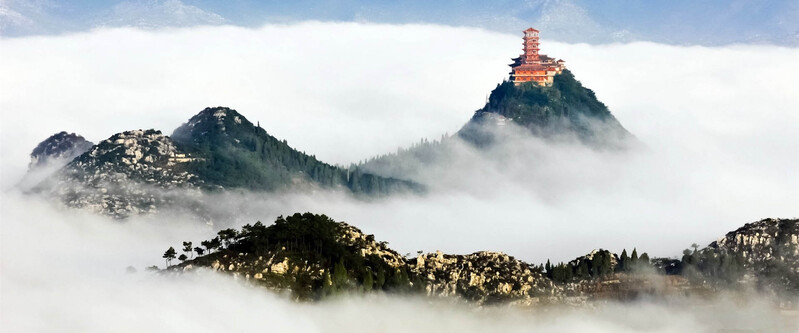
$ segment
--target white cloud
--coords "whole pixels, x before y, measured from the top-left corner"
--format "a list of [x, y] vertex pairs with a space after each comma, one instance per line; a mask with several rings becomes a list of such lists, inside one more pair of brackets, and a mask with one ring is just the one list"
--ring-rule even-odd
[[[566, 260], [601, 246], [617, 251], [635, 246], [654, 255], [674, 255], [693, 242], [707, 243], [744, 223], [764, 217], [796, 217], [799, 204], [799, 99], [792, 80], [799, 75], [799, 50], [766, 46], [682, 47], [643, 43], [596, 46], [543, 42], [544, 52], [566, 60], [571, 69], [647, 147], [627, 154], [597, 152], [569, 144], [548, 145], [529, 138], [494, 154], [495, 160], [465, 159], [453, 172], [436, 174], [436, 190], [425, 197], [399, 198], [364, 204], [334, 194], [255, 196], [221, 198], [241, 212], [240, 222], [271, 221], [276, 215], [304, 211], [323, 213], [358, 226], [403, 252], [440, 249], [451, 252], [501, 250], [529, 261]], [[0, 186], [11, 187], [24, 173], [29, 153], [39, 141], [60, 130], [74, 131], [96, 142], [123, 130], [155, 127], [168, 133], [206, 106], [228, 105], [295, 147], [334, 163], [349, 163], [459, 129], [494, 86], [506, 76], [508, 59], [519, 53], [519, 37], [474, 29], [419, 25], [404, 26], [310, 22], [294, 25], [272, 25], [253, 30], [226, 26], [154, 31], [115, 29], [55, 37], [0, 39]], [[106, 221], [74, 213], [53, 212], [38, 204], [3, 198], [3, 314], [23, 298], [21, 291], [8, 298], [11, 287], [24, 286], [32, 276], [33, 299], [57, 306], [88, 292], [100, 303], [101, 295], [123, 293], [122, 300], [145, 306], [153, 305], [105, 284], [97, 291], [82, 283], [73, 289], [56, 283], [56, 277], [71, 276], [67, 281], [111, 279], [129, 263], [140, 267], [183, 238], [204, 239], [212, 230], [188, 226], [151, 233], [152, 224], [97, 226]], [[157, 310], [207, 323], [204, 316], [164, 307], [190, 307], [204, 299], [194, 295], [191, 304], [166, 302], [174, 284], [151, 288], [153, 282], [142, 282]], [[54, 259], [37, 262], [14, 252], [39, 238], [40, 232], [65, 244], [90, 244], [58, 255], [54, 248], [43, 252]], [[248, 312], [261, 307], [272, 309], [290, 306], [269, 296], [256, 296], [230, 285]], [[25, 229], [20, 224], [36, 219], [56, 228]], [[290, 313], [315, 328], [318, 319]], [[220, 299], [228, 290], [208, 291], [209, 298]], [[126, 308], [120, 301], [117, 317], [124, 323]], [[195, 286], [204, 291], [208, 283], [202, 276]], [[155, 217], [155, 222], [174, 223], [173, 218]], [[55, 307], [47, 307], [51, 316], [63, 316]], [[18, 206], [26, 212], [29, 216], [11, 211]], [[80, 311], [91, 311], [92, 305], [86, 302]], [[22, 310], [38, 311], [35, 303]], [[386, 308], [411, 306], [400, 302]], [[77, 258], [88, 257], [85, 268]]]
[[[265, 330], [284, 332], [341, 332], [364, 331], [397, 332], [486, 331], [525, 332], [533, 330], [576, 332], [635, 332], [643, 330], [663, 332], [712, 331], [721, 328], [746, 328], [772, 330], [795, 327], [790, 318], [782, 316], [766, 301], [758, 299], [731, 302], [724, 298], [708, 301], [677, 299], [661, 303], [643, 301], [624, 305], [606, 304], [590, 310], [550, 308], [546, 311], [529, 311], [502, 307], [477, 309], [453, 302], [382, 295], [367, 297], [350, 297], [313, 304], [299, 303], [220, 273], [216, 274], [205, 271], [177, 276], [160, 276], [142, 272], [142, 266], [161, 262], [158, 258], [168, 244], [175, 245], [189, 237], [194, 238], [207, 231], [204, 227], [177, 218], [165, 225], [156, 220], [134, 219], [123, 224], [75, 211], [62, 211], [45, 202], [3, 193], [1, 199], [5, 206], [0, 212], [2, 222], [0, 276], [0, 329], [7, 331], [61, 332], [66, 331], [95, 332], [122, 331], [218, 332], [235, 328], [248, 331]], [[130, 264], [140, 269], [136, 274], [127, 274], [125, 267]]]

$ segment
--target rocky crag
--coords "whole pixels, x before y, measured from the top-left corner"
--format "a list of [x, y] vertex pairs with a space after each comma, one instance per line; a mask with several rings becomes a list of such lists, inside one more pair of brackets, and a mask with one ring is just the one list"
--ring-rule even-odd
[[67, 206], [86, 209], [115, 217], [124, 217], [134, 214], [151, 213], [186, 194], [186, 192], [172, 193], [176, 190], [192, 188], [204, 184], [198, 175], [186, 171], [186, 164], [197, 159], [178, 148], [170, 138], [155, 130], [135, 130], [116, 134], [96, 145], [64, 166], [55, 176], [40, 184], [38, 190], [45, 191], [50, 195], [61, 198]]

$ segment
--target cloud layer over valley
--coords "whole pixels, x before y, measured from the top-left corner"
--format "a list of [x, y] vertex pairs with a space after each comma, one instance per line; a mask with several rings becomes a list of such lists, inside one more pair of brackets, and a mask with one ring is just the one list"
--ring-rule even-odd
[[[345, 165], [458, 130], [484, 102], [492, 88], [507, 76], [509, 59], [519, 54], [520, 37], [475, 29], [425, 25], [385, 25], [309, 22], [249, 29], [225, 26], [151, 31], [111, 29], [64, 36], [0, 39], [0, 185], [2, 189], [2, 327], [11, 331], [56, 330], [50, 323], [67, 323], [59, 330], [106, 331], [116, 329], [80, 316], [101, 316], [144, 332], [179, 319], [174, 330], [211, 330], [218, 327], [204, 303], [213, 300], [215, 308], [241, 309], [225, 320], [261, 325], [271, 320], [274, 330], [325, 332], [328, 324], [348, 330], [349, 320], [393, 314], [433, 321], [428, 331], [453, 330], [450, 323], [463, 323], [462, 331], [485, 331], [501, 325], [508, 331], [528, 331], [529, 325], [585, 331], [571, 311], [549, 320], [511, 311], [490, 320], [491, 309], [474, 316], [457, 305], [439, 308], [416, 300], [357, 299], [313, 307], [299, 305], [212, 274], [191, 275], [184, 280], [149, 277], [140, 268], [159, 263], [160, 253], [184, 240], [206, 240], [215, 230], [186, 216], [163, 215], [134, 219], [121, 224], [19, 195], [11, 189], [25, 173], [29, 153], [38, 142], [60, 130], [76, 132], [97, 143], [122, 130], [156, 128], [167, 134], [205, 106], [231, 106], [272, 135], [326, 162]], [[485, 250], [503, 251], [528, 261], [569, 260], [600, 246], [615, 251], [637, 247], [653, 256], [674, 256], [694, 242], [704, 245], [727, 232], [762, 217], [799, 217], [799, 100], [793, 80], [799, 76], [799, 49], [767, 46], [683, 47], [644, 43], [603, 45], [567, 44], [543, 41], [542, 52], [564, 60], [578, 79], [595, 93], [642, 145], [627, 152], [593, 150], [570, 142], [547, 142], [527, 136], [484, 155], [462, 146], [448, 169], [433, 165], [421, 178], [432, 186], [429, 194], [362, 202], [337, 193], [291, 194], [228, 193], [210, 197], [211, 209], [235, 214], [215, 227], [273, 220], [276, 216], [301, 211], [323, 213], [356, 226], [404, 253], [418, 250], [463, 253]], [[704, 330], [700, 314], [648, 305], [624, 310], [652, 320], [652, 313], [666, 313], [654, 325], [659, 332]], [[589, 314], [595, 331], [634, 331], [638, 323], [617, 324], [612, 306]], [[708, 311], [718, 316], [749, 313], [757, 306], [717, 310], [715, 305]], [[364, 322], [368, 330], [389, 329], [378, 323]], [[136, 275], [123, 274], [128, 264], [140, 269]], [[139, 317], [153, 317], [153, 323], [133, 319], [134, 308]], [[397, 328], [417, 329], [399, 320]]]

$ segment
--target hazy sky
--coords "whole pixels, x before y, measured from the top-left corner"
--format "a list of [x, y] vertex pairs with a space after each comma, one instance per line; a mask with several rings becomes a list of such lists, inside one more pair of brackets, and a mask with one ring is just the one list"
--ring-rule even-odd
[[[721, 303], [702, 307], [704, 313], [677, 306], [637, 304], [622, 309], [614, 306], [590, 313], [568, 312], [543, 318], [513, 311], [475, 313], [456, 306], [437, 306], [413, 300], [352, 300], [312, 307], [296, 304], [219, 276], [203, 274], [174, 279], [142, 275], [142, 266], [161, 264], [160, 253], [182, 241], [207, 239], [216, 231], [185, 216], [158, 215], [119, 223], [7, 191], [24, 174], [30, 152], [39, 141], [60, 130], [75, 131], [96, 142], [127, 129], [156, 128], [168, 133], [206, 106], [230, 106], [297, 148], [333, 163], [349, 163], [456, 130], [484, 103], [487, 93], [507, 76], [509, 59], [520, 53], [520, 36], [474, 29], [427, 25], [390, 25], [314, 22], [258, 28], [212, 27], [150, 31], [115, 29], [61, 36], [0, 39], [0, 184], [4, 190], [0, 203], [1, 328], [11, 331], [107, 331], [125, 327], [135, 331], [217, 331], [232, 321], [247, 328], [306, 331], [416, 329], [411, 318], [430, 323], [420, 329], [483, 331], [502, 325], [508, 331], [527, 331], [532, 326], [548, 330], [623, 332], [651, 328], [661, 333], [706, 330], [710, 318], [732, 322], [775, 324], [769, 308], [756, 304], [727, 307]], [[568, 260], [601, 246], [615, 251], [636, 246], [654, 256], [674, 256], [694, 242], [704, 245], [743, 224], [765, 217], [799, 216], [799, 118], [794, 79], [799, 76], [799, 49], [770, 46], [684, 47], [647, 43], [602, 45], [568, 44], [543, 41], [543, 52], [567, 60], [567, 65], [644, 145], [626, 153], [599, 152], [569, 143], [547, 143], [528, 136], [483, 156], [464, 148], [457, 168], [439, 176], [430, 195], [364, 203], [333, 193], [281, 195], [231, 194], [212, 199], [214, 209], [238, 212], [228, 224], [272, 220], [277, 215], [309, 210], [352, 223], [402, 252], [445, 250], [456, 254], [495, 249], [532, 262]], [[123, 275], [128, 264], [140, 269], [138, 274]], [[219, 308], [227, 310], [225, 320], [217, 319]]]
[[293, 23], [308, 20], [344, 22], [405, 23], [420, 23], [475, 27], [508, 33], [522, 30], [530, 25], [547, 32], [545, 37], [567, 42], [607, 43], [612, 42], [649, 41], [681, 45], [718, 45], [758, 43], [799, 46], [799, 4], [791, 0], [752, 1], [746, 0], [708, 0], [699, 2], [690, 0], [657, 1], [635, 0], [536, 0], [514, 1], [444, 0], [436, 1], [414, 0], [351, 0], [347, 1], [325, 0], [276, 1], [272, 0], [123, 0], [110, 1], [40, 0], [0, 0], [0, 36], [26, 36], [42, 34], [60, 34], [102, 27], [132, 26], [145, 28], [180, 27], [223, 24], [252, 27], [268, 24]]

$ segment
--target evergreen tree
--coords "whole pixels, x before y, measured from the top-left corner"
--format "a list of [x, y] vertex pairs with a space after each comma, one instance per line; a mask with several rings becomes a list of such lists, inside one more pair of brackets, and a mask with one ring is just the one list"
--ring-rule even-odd
[[195, 247], [194, 250], [194, 252], [196, 252], [198, 256], [202, 256], [205, 251], [204, 252], [203, 248], [199, 247]]
[[575, 273], [576, 277], [581, 279], [585, 279], [590, 277], [590, 271], [588, 263], [586, 260], [580, 260]]
[[377, 274], [375, 282], [375, 287], [379, 290], [381, 290], [385, 284], [386, 280], [386, 278], [385, 274], [386, 274], [385, 270], [382, 265], [379, 265], [377, 270]]
[[333, 284], [337, 290], [344, 289], [347, 285], [348, 280], [348, 276], [346, 268], [344, 265], [343, 261], [339, 261], [334, 267], [334, 271], [333, 273], [332, 280]]
[[227, 248], [230, 244], [236, 237], [238, 234], [237, 230], [230, 228], [227, 229], [219, 230], [218, 234], [219, 244], [224, 247]]
[[206, 252], [210, 254], [213, 248], [212, 245], [211, 241], [207, 240], [203, 240], [202, 242], [201, 240], [201, 247], [202, 245], [205, 249], [205, 253]]
[[183, 252], [188, 254], [189, 256], [193, 257], [192, 244], [192, 242], [190, 241], [184, 241], [183, 244]]
[[170, 265], [172, 259], [175, 259], [176, 255], [176, 252], [174, 248], [172, 247], [171, 247], [163, 254], [162, 259], [163, 257], [166, 261], [166, 267], [168, 268]]
[[370, 293], [373, 288], [374, 284], [374, 280], [373, 278], [371, 269], [367, 268], [363, 280], [363, 285], [364, 291], [368, 293], [369, 291]]
[[323, 273], [322, 290], [322, 295], [327, 296], [332, 295], [335, 291], [335, 287], [332, 279], [331, 278], [329, 271], [325, 270], [324, 275]]
[[617, 271], [621, 272], [625, 272], [629, 270], [629, 260], [630, 260], [626, 251], [626, 249], [623, 249], [622, 253], [619, 259], [619, 263], [617, 269]]
[[650, 263], [650, 259], [647, 253], [645, 252], [641, 254], [641, 255], [639, 258], [639, 266], [640, 264], [649, 265]]
[[545, 267], [545, 272], [547, 277], [551, 279], [552, 279], [552, 267], [549, 259], [548, 259], [544, 267]]
[[178, 258], [181, 262], [187, 260], [188, 258], [185, 254], [181, 254]]
[[632, 266], [636, 265], [639, 258], [638, 257], [637, 250], [638, 249], [634, 248], [631, 255], [630, 262], [630, 266]]

